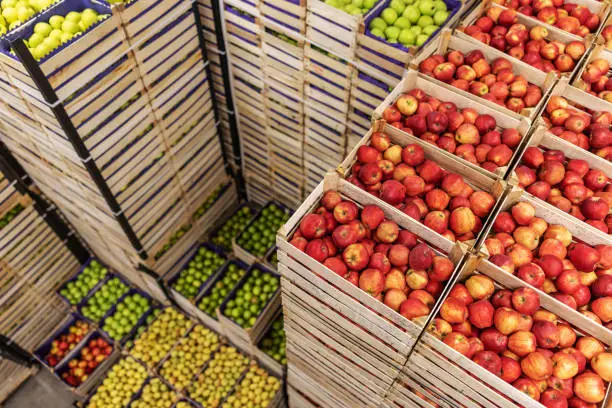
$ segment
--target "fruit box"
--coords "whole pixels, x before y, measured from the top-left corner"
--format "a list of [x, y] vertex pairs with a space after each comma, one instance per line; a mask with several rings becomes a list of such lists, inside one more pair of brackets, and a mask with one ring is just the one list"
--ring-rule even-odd
[[345, 138], [346, 126], [343, 125], [341, 130], [333, 129], [309, 116], [307, 118], [307, 126], [305, 134], [305, 144], [314, 148], [318, 151], [322, 153], [322, 159], [328, 162], [338, 163], [344, 158], [345, 154], [346, 136]]
[[382, 406], [385, 408], [393, 408], [397, 406], [412, 406], [424, 408], [433, 408], [439, 406], [440, 399], [436, 400], [430, 392], [414, 380], [406, 375], [401, 375], [396, 381], [390, 389], [386, 398]]
[[416, 143], [441, 155], [448, 156], [459, 161], [468, 168], [487, 177], [494, 179], [500, 178], [505, 179], [509, 173], [511, 164], [519, 155], [524, 145], [530, 140], [531, 132], [531, 122], [525, 118], [518, 118], [507, 115], [482, 103], [480, 99], [475, 101], [472, 96], [457, 93], [449, 94], [449, 90], [438, 83], [428, 80], [419, 75], [415, 70], [410, 69], [399, 84], [395, 88], [378, 107], [372, 116], [376, 119], [381, 119], [386, 108], [393, 106], [396, 100], [404, 93], [416, 88], [423, 90], [427, 95], [432, 96], [443, 102], [452, 102], [460, 109], [473, 108], [480, 114], [487, 114], [495, 118], [498, 126], [505, 129], [517, 129], [522, 137], [521, 142], [516, 148], [510, 161], [507, 166], [497, 168], [495, 173], [489, 171], [442, 149], [435, 145], [420, 139], [385, 123], [384, 131], [389, 134], [399, 134], [411, 143]]
[[[317, 379], [317, 383], [328, 392], [333, 393], [335, 397], [344, 401], [346, 405], [351, 407], [364, 406], [379, 406], [399, 371], [399, 367], [390, 367], [381, 372], [372, 366], [365, 357], [361, 358], [353, 353], [355, 346], [351, 348], [329, 339], [326, 334], [321, 335], [319, 330], [311, 328], [308, 322], [297, 315], [294, 319], [286, 321], [285, 325], [288, 368], [296, 368], [307, 373]], [[283, 283], [283, 288], [292, 285]], [[370, 359], [377, 359], [374, 354]]]
[[375, 6], [364, 15], [351, 15], [320, 0], [307, 0], [306, 6], [308, 11], [306, 19], [307, 23], [306, 36], [311, 42], [326, 50], [330, 50], [331, 54], [335, 55], [348, 60], [354, 60], [357, 44], [357, 37], [359, 29], [364, 19], [375, 10]]
[[[544, 126], [538, 126], [534, 131], [527, 144], [523, 146], [523, 150], [516, 156], [516, 160], [509, 169], [509, 173], [508, 183], [517, 187], [521, 187], [516, 172], [516, 168], [521, 164], [521, 160], [526, 149], [530, 147], [538, 147], [540, 151], [553, 150], [559, 150], [563, 152], [566, 159], [571, 159], [582, 160], [586, 162], [590, 169], [602, 170], [608, 177], [612, 176], [612, 163], [604, 158], [583, 149], [548, 132]], [[600, 237], [609, 236], [596, 228], [591, 226], [586, 223], [582, 223], [582, 228], [586, 230], [591, 230], [596, 234], [602, 234]], [[541, 201], [545, 206], [549, 206], [556, 209], [558, 208], [542, 200]], [[574, 218], [571, 214], [566, 214], [569, 218]]]
[[279, 23], [275, 23], [265, 20], [264, 27], [261, 38], [262, 50], [263, 69], [272, 72], [280, 72], [295, 78], [295, 80], [303, 81], [304, 77], [304, 40], [301, 35], [287, 30], [286, 25]]
[[[559, 76], [572, 77], [574, 72], [579, 68], [589, 52], [588, 52], [594, 40], [591, 35], [584, 38], [564, 31], [554, 26], [544, 23], [536, 18], [527, 16], [521, 13], [517, 13], [518, 20], [518, 24], [524, 24], [528, 31], [537, 26], [545, 27], [548, 32], [546, 37], [546, 41], [557, 41], [566, 45], [573, 41], [578, 41], [584, 43], [585, 47], [585, 51], [581, 58], [575, 62], [574, 70], [558, 74]], [[461, 21], [461, 25], [455, 30], [455, 35], [473, 42], [475, 41], [486, 47], [493, 47], [485, 44], [470, 36], [464, 32], [465, 28], [473, 24], [490, 9], [506, 10], [507, 8], [488, 0], [480, 4], [474, 9]], [[508, 59], [513, 63], [519, 60], [506, 53]]]
[[[215, 225], [217, 220], [221, 219], [225, 214], [235, 212], [239, 201], [238, 200], [236, 186], [234, 182], [231, 179], [222, 189], [212, 205], [200, 218], [195, 220], [201, 230], [205, 230], [209, 236], [213, 236], [209, 231], [211, 230], [211, 226]], [[208, 178], [204, 174], [203, 179]]]
[[[409, 144], [416, 143], [423, 148], [426, 160], [431, 160], [436, 163], [444, 170], [461, 175], [466, 183], [470, 185], [475, 191], [485, 191], [493, 196], [498, 204], [508, 187], [504, 180], [492, 178], [473, 168], [466, 166], [463, 161], [455, 156], [442, 151], [433, 145], [424, 142], [404, 132], [399, 131], [382, 121], [377, 121], [369, 132], [337, 168], [337, 172], [341, 177], [348, 178], [352, 173], [352, 168], [356, 161], [359, 148], [370, 144], [372, 132], [382, 131], [390, 137], [391, 143], [404, 147]], [[453, 242], [432, 229], [420, 223], [422, 227], [431, 237], [435, 237], [434, 245], [443, 248], [452, 246]], [[468, 251], [475, 243], [476, 236], [472, 240], [461, 242], [458, 245]], [[492, 218], [495, 208], [493, 207], [490, 214], [482, 221], [484, 226]], [[411, 218], [405, 214], [401, 212], [401, 217]], [[383, 201], [376, 197], [376, 200]], [[445, 246], [441, 246], [443, 241]]]
[[384, 9], [390, 6], [391, 0], [382, 0], [373, 8], [373, 12], [369, 13], [365, 19], [358, 35], [358, 41], [357, 56], [360, 61], [366, 61], [372, 65], [376, 70], [381, 72], [388, 77], [393, 77], [399, 80], [410, 62], [424, 47], [438, 36], [445, 27], [453, 27], [457, 24], [459, 19], [468, 6], [459, 0], [444, 0], [447, 6], [449, 13], [447, 20], [428, 39], [423, 45], [419, 46], [407, 47], [402, 44], [398, 43], [393, 44], [372, 34], [369, 27], [371, 22], [374, 18], [379, 17]]
[[[57, 292], [57, 295], [62, 299], [69, 305], [71, 305], [67, 298], [64, 297], [60, 292], [70, 283], [76, 281], [85, 268], [89, 266], [91, 262], [95, 260], [102, 265], [102, 267], [109, 269], [103, 264], [98, 260], [94, 258], [91, 258], [83, 264], [75, 274], [72, 278], [65, 282]], [[87, 294], [82, 298], [78, 305], [82, 305], [86, 299], [90, 298], [93, 294], [95, 292], [109, 280], [113, 274], [112, 270], [108, 270], [107, 274], [95, 285], [91, 288]]]
[[339, 95], [343, 95], [342, 91], [349, 92], [351, 85], [351, 80], [353, 73], [353, 66], [346, 61], [307, 42], [304, 49], [306, 74], [306, 82], [316, 84], [324, 84], [327, 89], [327, 83], [331, 84], [338, 89], [333, 92]]
[[[344, 197], [362, 206], [373, 204], [380, 207], [387, 218], [396, 222], [402, 228], [414, 233], [439, 254], [446, 254], [456, 267], [461, 263], [466, 249], [445, 239], [441, 239], [418, 222], [384, 202], [344, 180], [334, 173], [329, 173], [291, 218], [278, 232], [277, 239], [279, 264], [278, 269], [283, 277], [283, 301], [285, 321], [296, 320], [296, 324], [308, 324], [307, 330], [318, 327], [319, 333], [330, 333], [330, 328], [325, 324], [332, 324], [329, 340], [341, 344], [384, 374], [403, 364], [421, 330], [418, 322], [413, 322], [403, 317], [356, 286], [293, 246], [289, 241], [303, 217], [315, 210], [325, 191], [336, 190]], [[355, 324], [361, 329], [358, 335], [354, 331]], [[357, 342], [361, 347], [356, 349], [350, 345]]]
[[[526, 407], [543, 408], [544, 406], [502, 379], [442, 342], [432, 334], [427, 331], [419, 343], [404, 369], [403, 375], [407, 375], [426, 389], [436, 399], [450, 402], [452, 407], [456, 404], [504, 407]], [[522, 282], [514, 282], [514, 277], [487, 267], [482, 262], [478, 265], [478, 260], [474, 258], [475, 262], [467, 262], [461, 271], [460, 281], [472, 275], [486, 275], [494, 281], [496, 290], [506, 288], [511, 290], [527, 286]], [[539, 295], [542, 309], [556, 314], [560, 317], [566, 317], [558, 309], [557, 304], [549, 302], [540, 291]], [[575, 326], [572, 321], [566, 320], [570, 325], [581, 334], [580, 329]], [[605, 402], [600, 406], [607, 406]]]
[[334, 83], [327, 79], [322, 78], [315, 74], [309, 72], [307, 80], [305, 84], [305, 103], [324, 113], [329, 112], [328, 116], [331, 116], [334, 122], [341, 121], [344, 123], [343, 117], [347, 114], [349, 107], [349, 100], [350, 88], [340, 88]]
[[[604, 45], [596, 45], [591, 51], [584, 59], [583, 64], [577, 72], [572, 83], [573, 86], [579, 89], [583, 89], [583, 86], [588, 85], [582, 80], [582, 76], [585, 70], [589, 63], [596, 59], [605, 59], [608, 63], [612, 64], [612, 50], [608, 50]], [[606, 102], [608, 107], [606, 110], [612, 110], [612, 103], [607, 101], [603, 101]], [[603, 76], [611, 77], [610, 71]]]
[[125, 298], [138, 293], [149, 301], [149, 307], [138, 319], [137, 323], [132, 328], [124, 337], [119, 340], [112, 340], [117, 344], [123, 346], [130, 340], [134, 338], [138, 328], [144, 324], [148, 316], [151, 315], [156, 307], [155, 301], [146, 293], [138, 289], [132, 288], [116, 303], [112, 306], [99, 323], [99, 329], [105, 336], [110, 338], [110, 336], [103, 328], [107, 319], [115, 314], [118, 304], [122, 303]]
[[[103, 331], [94, 330], [85, 337], [78, 347], [75, 347], [65, 358], [62, 364], [57, 366], [54, 371], [55, 374], [66, 387], [79, 396], [87, 396], [88, 394], [106, 374], [108, 370], [121, 356], [121, 352], [118, 344], [113, 345], [113, 341], [104, 335]], [[113, 347], [112, 353], [101, 363], [94, 370], [83, 383], [76, 387], [73, 387], [67, 384], [62, 377], [63, 373], [69, 370], [69, 361], [79, 356], [81, 351], [90, 341], [98, 338], [102, 338]]]
[[[187, 313], [192, 316], [197, 316], [196, 300], [201, 293], [207, 290], [220, 275], [221, 271], [225, 269], [227, 261], [227, 257], [221, 249], [209, 243], [205, 243], [200, 245], [196, 244], [197, 248], [187, 251], [192, 254], [188, 260], [184, 262], [182, 267], [173, 275], [168, 276], [166, 279], [167, 284], [174, 299], [181, 308]], [[225, 260], [224, 264], [210, 275], [200, 286], [196, 295], [193, 299], [188, 299], [176, 290], [173, 286], [184, 270], [188, 269], [190, 263], [198, 253], [200, 248], [204, 248], [208, 251], [214, 252]]]
[[[443, 82], [433, 77], [427, 76], [421, 73], [418, 74], [427, 78], [426, 79], [454, 92], [497, 110], [509, 116], [519, 119], [523, 116], [533, 121], [546, 103], [546, 96], [555, 84], [556, 78], [553, 73], [545, 73], [521, 61], [515, 60], [512, 65], [514, 73], [524, 76], [527, 81], [537, 86], [541, 89], [543, 97], [535, 107], [523, 109], [519, 114], [505, 107], [484, 99]], [[480, 50], [489, 63], [498, 58], [502, 58], [506, 59], [510, 58], [507, 54], [491, 47], [484, 46], [480, 43], [453, 35], [450, 30], [444, 30], [436, 39], [424, 47], [419, 55], [413, 59], [410, 67], [418, 71], [419, 64], [427, 58], [435, 54], [441, 54], [443, 55], [452, 50], [456, 50], [465, 54], [473, 50]]]
[[241, 10], [236, 8], [233, 6], [226, 4], [224, 11], [225, 20], [233, 27], [228, 30], [248, 39], [251, 38], [255, 39], [262, 35], [263, 27], [258, 17], [255, 17], [259, 14], [248, 14]]
[[[47, 22], [52, 15], [65, 15], [69, 12], [91, 8], [95, 10], [101, 15], [110, 15], [105, 20], [95, 23], [82, 35], [72, 39], [51, 52], [37, 63], [47, 80], [59, 99], [63, 100], [88, 83], [97, 75], [104, 71], [118, 59], [127, 52], [124, 35], [117, 18], [111, 15], [111, 10], [108, 5], [88, 0], [64, 0], [40, 13], [35, 17], [3, 37], [0, 41], [0, 61], [8, 71], [22, 82], [26, 89], [30, 88], [29, 94], [34, 95], [43, 102], [30, 75], [17, 57], [9, 53], [9, 42], [28, 38], [33, 32], [34, 25], [39, 22]], [[46, 101], [52, 103], [56, 101]]]
[[[341, 387], [335, 391], [337, 392], [329, 391], [322, 386], [319, 381], [320, 379], [318, 375], [312, 375], [305, 370], [299, 369], [294, 365], [288, 365], [287, 376], [287, 388], [288, 400], [291, 407], [304, 408], [328, 407], [333, 408], [342, 408], [347, 406], [346, 402], [339, 399], [345, 387]], [[295, 397], [299, 395], [300, 399]], [[313, 378], [317, 378], [316, 382]]]
[[[272, 172], [272, 181], [274, 188], [274, 196], [277, 201], [288, 208], [294, 208], [298, 207], [302, 199], [303, 181], [303, 175], [296, 176], [285, 173], [286, 174], [281, 174], [278, 170], [274, 169]], [[265, 254], [261, 261], [265, 261]]]
[[178, 16], [191, 9], [191, 1], [183, 0], [150, 0], [148, 1], [133, 1], [126, 4], [121, 3], [113, 5], [113, 10], [120, 19], [125, 31], [131, 47], [137, 47], [153, 36], [169, 23], [176, 20]]
[[255, 269], [268, 274], [280, 279], [280, 275], [266, 268], [262, 264], [254, 263], [226, 297], [217, 310], [217, 318], [221, 324], [224, 335], [231, 341], [239, 345], [244, 349], [244, 345], [248, 345], [247, 350], [251, 351], [252, 345], [257, 343], [272, 320], [281, 303], [280, 288], [268, 299], [264, 307], [260, 310], [255, 323], [252, 327], [244, 329], [224, 314], [228, 301], [233, 299], [236, 295], [238, 291], [246, 282]]
[[[242, 235], [244, 231], [248, 229], [260, 216], [263, 210], [273, 204], [277, 206], [287, 214], [291, 214], [292, 212], [289, 208], [277, 202], [273, 201], [268, 201], [261, 209], [251, 220], [245, 227], [239, 235], [234, 238], [233, 243], [233, 251], [236, 258], [247, 264], [251, 265], [261, 260], [240, 246], [239, 246], [237, 242]], [[266, 253], [274, 246], [272, 245], [268, 248], [266, 248]]]
[[283, 309], [279, 308], [279, 309], [271, 320], [268, 327], [264, 331], [262, 338], [257, 345], [253, 345], [252, 350], [253, 357], [257, 360], [259, 364], [272, 374], [277, 377], [282, 378], [284, 377], [284, 366], [282, 365], [263, 351], [258, 347], [261, 342], [267, 333], [272, 329], [272, 325], [281, 314]]
[[[65, 334], [69, 334], [69, 328], [73, 326], [78, 321], [86, 321], [83, 317], [76, 313], [72, 312], [69, 316], [66, 317], [59, 328], [49, 336], [47, 340], [37, 347], [33, 354], [38, 361], [53, 372], [54, 368], [50, 366], [46, 359], [46, 357], [52, 349], [52, 343], [61, 336]], [[87, 333], [81, 341], [75, 345], [75, 348], [79, 348], [93, 329], [91, 324]], [[58, 361], [55, 367], [61, 366], [66, 360], [71, 353], [66, 353], [62, 359]]]
[[[541, 298], [541, 304], [578, 329], [593, 336], [607, 344], [612, 346], [612, 331], [590, 319], [537, 288], [508, 273], [488, 260], [488, 253], [485, 246], [481, 246], [480, 251], [484, 256], [478, 267], [484, 273], [491, 275], [499, 282], [510, 288], [529, 287], [535, 290]], [[612, 236], [611, 236], [593, 228], [587, 228], [585, 223], [536, 198], [519, 188], [515, 187], [507, 194], [498, 211], [509, 211], [514, 204], [522, 201], [527, 202], [535, 207], [535, 216], [544, 219], [547, 223], [564, 226], [572, 235], [572, 242], [580, 241], [590, 246], [603, 245], [612, 245]], [[488, 237], [492, 230], [493, 223], [491, 222], [482, 232], [482, 237]]]
[[277, 24], [282, 25], [293, 31], [303, 35], [306, 29], [306, 0], [262, 0], [259, 8], [261, 14], [265, 19]]

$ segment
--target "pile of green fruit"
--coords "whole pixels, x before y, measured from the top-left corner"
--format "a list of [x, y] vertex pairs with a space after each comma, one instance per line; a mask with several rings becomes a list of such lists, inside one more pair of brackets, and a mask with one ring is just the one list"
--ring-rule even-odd
[[59, 0], [2, 0], [0, 3], [0, 35], [3, 35], [17, 27], [30, 19]]
[[140, 396], [130, 404], [130, 408], [149, 408], [153, 407], [158, 408], [172, 408], [174, 403], [179, 397], [175, 392], [158, 378], [152, 378], [143, 388]]
[[95, 260], [92, 260], [88, 266], [84, 268], [74, 281], [68, 282], [63, 289], [60, 290], [60, 294], [69, 301], [71, 305], [75, 305], [81, 302], [87, 295], [99, 282], [105, 278], [108, 272], [108, 269]]
[[225, 298], [238, 282], [246, 273], [246, 270], [240, 267], [235, 263], [231, 261], [222, 273], [225, 274], [214, 285], [208, 294], [201, 299], [198, 308], [210, 316], [216, 319], [216, 310], [221, 304]]
[[[195, 212], [193, 216], [196, 220], [202, 217], [210, 208], [216, 201], [219, 196], [225, 185], [219, 185], [213, 192], [199, 208]], [[192, 125], [192, 129], [193, 127], [195, 125]]]
[[234, 298], [228, 301], [224, 311], [224, 315], [233, 320], [243, 328], [251, 328], [255, 323], [257, 318], [266, 305], [268, 301], [278, 289], [279, 285], [279, 279], [267, 272], [256, 269], [254, 269], [246, 281], [237, 291]]
[[450, 13], [447, 9], [446, 3], [442, 0], [392, 0], [387, 8], [383, 10], [380, 16], [378, 16], [371, 21], [369, 28], [372, 34], [383, 39], [392, 44], [399, 43], [407, 47], [415, 46], [419, 46], [425, 43], [429, 37], [443, 25], [449, 17]]
[[232, 251], [232, 241], [249, 222], [253, 215], [252, 211], [248, 206], [244, 206], [234, 214], [233, 214], [231, 218], [227, 220], [223, 226], [219, 229], [214, 237], [212, 237], [212, 243], [228, 251]]
[[263, 368], [253, 365], [249, 369], [245, 376], [236, 388], [233, 394], [229, 396], [222, 406], [224, 408], [240, 408], [244, 407], [255, 408], [267, 408], [278, 392], [281, 386], [280, 380], [272, 376]]
[[73, 38], [81, 35], [97, 22], [102, 21], [111, 15], [100, 15], [93, 9], [87, 8], [81, 12], [71, 11], [65, 16], [53, 15], [48, 22], [42, 22], [38, 23], [34, 26], [33, 33], [28, 39], [26, 43], [34, 59], [38, 60], [42, 59], [62, 44], [68, 42]]
[[154, 256], [155, 260], [159, 260], [163, 255], [183, 237], [185, 233], [187, 233], [192, 227], [191, 223], [187, 225], [183, 226], [172, 235], [168, 242], [164, 245], [162, 249], [157, 252]]
[[122, 282], [116, 276], [106, 282], [103, 286], [99, 288], [81, 309], [81, 314], [92, 321], [99, 322], [106, 313], [123, 295], [129, 291], [129, 287]]
[[[156, 318], [162, 313], [162, 309], [156, 308], [154, 308], [152, 312], [145, 318], [145, 320], [144, 324], [138, 327], [133, 337], [136, 338], [140, 336], [147, 328], [147, 327], [151, 325]], [[134, 344], [133, 340], [129, 340], [126, 344], [125, 347], [127, 348], [131, 348]]]
[[181, 390], [185, 389], [210, 359], [214, 351], [218, 348], [219, 342], [218, 336], [211, 331], [197, 324], [187, 337], [183, 338], [180, 342], [171, 352], [170, 356], [164, 363], [160, 371], [160, 375], [176, 389]]
[[117, 341], [122, 339], [131, 332], [140, 318], [150, 309], [150, 300], [138, 293], [127, 296], [118, 304], [113, 314], [109, 316], [104, 320], [102, 328], [112, 339]]
[[112, 367], [103, 381], [89, 401], [86, 408], [116, 408], [127, 407], [131, 399], [141, 388], [147, 377], [147, 369], [130, 357], [125, 357]]
[[329, 5], [333, 7], [344, 11], [349, 14], [354, 15], [364, 15], [376, 4], [376, 0], [325, 0], [325, 4]]
[[1, 219], [0, 217], [0, 230], [7, 226], [17, 215], [23, 211], [24, 207], [20, 204], [16, 204], [13, 208], [6, 213]]
[[188, 264], [186, 268], [181, 271], [177, 280], [172, 283], [172, 287], [185, 297], [191, 300], [195, 298], [198, 294], [202, 285], [225, 263], [225, 259], [213, 251], [204, 247], [200, 247], [195, 255]]
[[275, 204], [271, 204], [264, 208], [255, 221], [238, 237], [237, 243], [250, 253], [258, 257], [263, 257], [266, 253], [274, 244], [277, 230], [289, 219], [289, 214]]
[[278, 265], [278, 259], [277, 250], [274, 250], [272, 254], [269, 257], [269, 262], [275, 267], [279, 266]]
[[231, 390], [249, 364], [251, 359], [239, 353], [235, 348], [227, 346], [222, 346], [219, 352], [217, 353], [204, 372], [199, 375], [189, 388], [189, 395], [192, 399], [206, 407], [211, 408], [216, 408], [220, 406], [222, 401]]
[[287, 363], [285, 350], [286, 348], [286, 340], [282, 313], [273, 323], [270, 329], [259, 344], [259, 348], [269, 356], [279, 363], [283, 365]]
[[151, 368], [158, 364], [167, 354], [180, 338], [184, 336], [191, 326], [191, 321], [182, 314], [171, 308], [166, 308], [150, 326], [137, 338], [134, 341], [133, 347], [129, 349], [129, 354], [141, 361]]

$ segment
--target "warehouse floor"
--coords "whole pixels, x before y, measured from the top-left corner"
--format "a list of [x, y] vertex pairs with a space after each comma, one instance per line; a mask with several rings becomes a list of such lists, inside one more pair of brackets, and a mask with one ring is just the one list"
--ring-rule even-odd
[[4, 404], [0, 404], [1, 408], [68, 408], [73, 407], [73, 403], [75, 396], [55, 377], [47, 369], [40, 369], [37, 375], [26, 381]]

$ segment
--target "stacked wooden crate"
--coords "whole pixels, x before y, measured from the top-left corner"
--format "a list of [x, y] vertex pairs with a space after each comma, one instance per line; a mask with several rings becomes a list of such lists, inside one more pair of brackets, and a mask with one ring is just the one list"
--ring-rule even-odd
[[[78, 269], [78, 261], [46, 222], [29, 197], [19, 193], [10, 181], [0, 173], [0, 334], [29, 352], [33, 351], [63, 320], [67, 315], [68, 309], [55, 292], [66, 279]], [[0, 385], [0, 399], [1, 401], [32, 373], [31, 369], [16, 364], [0, 357], [0, 374], [5, 380]]]
[[[186, 230], [192, 230], [193, 215], [217, 188], [228, 182], [217, 133], [206, 67], [194, 14], [189, 1], [153, 2], [137, 1], [113, 9], [98, 4], [92, 5], [101, 14], [110, 15], [78, 39], [66, 45], [39, 63], [30, 63], [44, 72], [47, 78], [33, 80], [20, 60], [3, 50], [2, 65], [9, 90], [2, 94], [3, 124], [3, 140], [43, 191], [62, 209], [67, 217], [102, 260], [119, 270], [132, 270], [144, 257], [152, 267], [160, 263], [171, 264], [177, 253], [167, 251], [169, 242], [180, 240]], [[75, 1], [65, 1], [61, 8], [39, 16], [35, 22], [48, 20], [52, 14], [80, 10], [87, 6]], [[14, 35], [26, 36], [33, 30], [31, 23]], [[50, 93], [44, 86], [48, 80]]]

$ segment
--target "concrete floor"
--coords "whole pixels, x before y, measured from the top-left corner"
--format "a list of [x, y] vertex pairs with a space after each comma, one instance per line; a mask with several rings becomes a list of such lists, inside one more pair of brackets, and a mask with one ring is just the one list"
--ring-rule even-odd
[[54, 376], [46, 368], [41, 368], [37, 374], [29, 379], [14, 393], [6, 400], [4, 404], [0, 403], [0, 407], [5, 408], [72, 408], [76, 397], [61, 381]]

